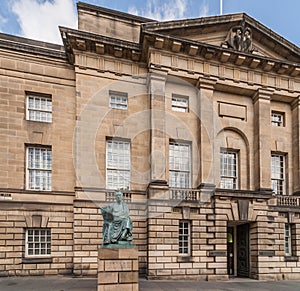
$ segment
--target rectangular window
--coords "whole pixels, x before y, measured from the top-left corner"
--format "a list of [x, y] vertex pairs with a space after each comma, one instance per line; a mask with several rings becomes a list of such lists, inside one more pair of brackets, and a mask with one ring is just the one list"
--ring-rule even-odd
[[173, 111], [184, 112], [188, 112], [189, 110], [188, 97], [184, 96], [173, 95], [172, 98], [172, 109]]
[[106, 170], [107, 168], [106, 174], [107, 188], [110, 189], [130, 189], [130, 142], [126, 141], [116, 140], [107, 140], [106, 147]]
[[127, 93], [117, 92], [110, 91], [109, 94], [109, 107], [118, 109], [127, 110], [128, 106], [128, 97]]
[[284, 121], [284, 113], [280, 112], [278, 112], [272, 111], [271, 116], [271, 122], [273, 126], [282, 127], [284, 127], [285, 126]]
[[179, 224], [179, 254], [190, 255], [191, 253], [191, 249], [190, 245], [191, 237], [190, 239], [191, 233], [190, 228], [190, 222], [188, 221], [180, 221]]
[[190, 188], [191, 157], [190, 148], [190, 144], [182, 143], [170, 142], [169, 147], [169, 181], [170, 187], [179, 188]]
[[238, 185], [238, 169], [237, 152], [232, 151], [222, 150], [220, 153], [220, 188], [227, 189], [237, 189]]
[[32, 190], [51, 191], [52, 187], [52, 153], [51, 148], [45, 147], [46, 148], [29, 146], [27, 148], [27, 189]]
[[51, 123], [52, 121], [52, 98], [49, 96], [41, 96], [28, 94], [26, 97], [27, 99], [26, 104], [27, 102], [27, 106], [26, 119], [28, 120], [42, 122], [46, 122]]
[[31, 229], [26, 229], [26, 246], [25, 248], [26, 256], [50, 256], [51, 254], [51, 230], [49, 229], [39, 229], [29, 228]]
[[272, 154], [271, 157], [271, 178], [272, 188], [275, 193], [275, 194], [284, 195], [286, 194], [285, 187], [286, 189], [285, 182], [285, 156], [283, 155]]
[[285, 224], [285, 255], [287, 256], [291, 256], [292, 254], [292, 242], [291, 229], [291, 225], [289, 224]]

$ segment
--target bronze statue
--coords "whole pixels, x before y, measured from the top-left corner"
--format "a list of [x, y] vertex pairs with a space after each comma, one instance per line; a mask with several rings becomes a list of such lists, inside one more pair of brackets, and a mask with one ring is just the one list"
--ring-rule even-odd
[[120, 243], [121, 244], [130, 244], [132, 240], [132, 223], [129, 215], [129, 211], [128, 206], [123, 200], [123, 193], [120, 189], [115, 192], [116, 201], [108, 206], [101, 208], [102, 215], [104, 220], [103, 229], [103, 245], [116, 244]]

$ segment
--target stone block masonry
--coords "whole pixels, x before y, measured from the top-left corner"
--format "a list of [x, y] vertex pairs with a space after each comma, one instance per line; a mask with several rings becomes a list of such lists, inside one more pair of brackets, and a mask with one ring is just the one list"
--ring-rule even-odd
[[98, 253], [98, 291], [106, 291], [123, 290], [138, 291], [138, 251], [136, 247], [128, 248], [106, 248], [100, 247]]

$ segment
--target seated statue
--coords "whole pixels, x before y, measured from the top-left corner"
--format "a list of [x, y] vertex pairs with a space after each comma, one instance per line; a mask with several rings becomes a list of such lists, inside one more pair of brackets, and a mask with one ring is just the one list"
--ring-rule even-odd
[[116, 244], [121, 241], [129, 243], [132, 241], [132, 224], [131, 220], [129, 216], [129, 211], [128, 206], [123, 200], [123, 192], [120, 190], [115, 191], [116, 202], [115, 202], [108, 206], [101, 208], [102, 215], [104, 220], [103, 229], [103, 245], [112, 244]]

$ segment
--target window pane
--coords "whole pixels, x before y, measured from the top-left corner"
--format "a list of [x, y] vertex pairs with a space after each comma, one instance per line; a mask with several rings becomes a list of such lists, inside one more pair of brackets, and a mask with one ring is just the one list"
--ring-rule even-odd
[[179, 239], [178, 243], [179, 251], [180, 254], [190, 254], [190, 239], [191, 241], [190, 234], [190, 222], [188, 221], [180, 221], [179, 224]]
[[[27, 253], [28, 256], [33, 255], [37, 256], [46, 255], [50, 255], [51, 253], [51, 233], [50, 229], [27, 229], [26, 232]], [[34, 243], [31, 242], [34, 241]]]
[[284, 125], [284, 113], [277, 112], [273, 112], [273, 110], [271, 116], [272, 125], [274, 126], [283, 127]]
[[43, 148], [29, 147], [27, 150], [27, 163], [28, 183], [27, 188], [33, 190], [42, 190], [51, 191], [52, 179], [52, 153], [51, 149]]
[[123, 93], [111, 92], [109, 94], [109, 106], [112, 108], [127, 110], [127, 106], [128, 98], [127, 94]]
[[169, 181], [170, 187], [181, 188], [190, 188], [190, 170], [191, 166], [190, 157], [190, 144], [176, 143], [171, 142], [169, 146]]
[[282, 155], [278, 155], [272, 154], [271, 159], [271, 182], [272, 188], [275, 193], [275, 194], [279, 194], [284, 195], [285, 193], [285, 157]]
[[182, 96], [177, 96], [173, 95], [172, 98], [172, 109], [173, 111], [184, 112], [188, 112], [188, 97]]
[[27, 96], [27, 120], [37, 121], [42, 122], [52, 122], [52, 101], [51, 97], [31, 96]]
[[292, 244], [291, 229], [291, 225], [289, 224], [285, 224], [285, 254], [288, 255], [292, 255]]
[[106, 152], [107, 162], [107, 169], [106, 173], [107, 177], [107, 189], [117, 189], [121, 188], [125, 189], [129, 189], [130, 185], [130, 143], [126, 141], [110, 140], [112, 141], [107, 141], [107, 148]]
[[221, 151], [220, 156], [220, 187], [226, 189], [237, 189], [237, 181], [238, 177], [237, 166], [237, 153], [235, 152], [225, 151]]

